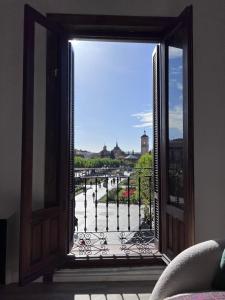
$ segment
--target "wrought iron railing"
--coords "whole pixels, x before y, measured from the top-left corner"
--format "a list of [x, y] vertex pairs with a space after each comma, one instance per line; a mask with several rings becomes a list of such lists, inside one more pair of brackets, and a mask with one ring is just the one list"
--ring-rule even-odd
[[158, 255], [154, 245], [154, 210], [153, 212], [152, 170], [148, 168], [143, 169], [135, 169], [130, 172], [126, 172], [121, 175], [121, 170], [115, 169], [105, 172], [104, 176], [98, 171], [93, 177], [93, 171], [88, 171], [82, 172], [81, 176], [75, 175], [75, 188], [76, 192], [75, 201], [75, 214], [76, 224], [74, 238], [74, 245], [71, 254], [78, 256], [104, 256], [145, 255]]

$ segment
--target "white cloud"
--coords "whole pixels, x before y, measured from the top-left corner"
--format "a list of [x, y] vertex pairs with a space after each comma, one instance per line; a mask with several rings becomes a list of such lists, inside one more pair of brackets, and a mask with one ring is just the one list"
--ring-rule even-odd
[[182, 107], [180, 106], [175, 106], [174, 108], [169, 110], [169, 116], [170, 114], [169, 123], [170, 128], [176, 129], [181, 132], [183, 131], [183, 114]]
[[173, 59], [176, 58], [181, 58], [183, 54], [183, 50], [179, 48], [173, 47], [169, 47], [169, 58]]
[[183, 84], [181, 82], [177, 81], [176, 85], [177, 83], [177, 89], [181, 91], [183, 90]]
[[133, 126], [133, 127], [138, 128], [148, 127], [152, 127], [153, 125], [153, 113], [151, 112], [142, 112], [134, 114], [131, 116], [134, 117], [141, 123], [134, 125]]
[[[170, 116], [169, 120], [170, 124], [169, 123], [170, 128], [171, 128], [175, 129], [181, 132], [183, 131], [183, 115], [182, 106], [175, 106], [174, 108], [169, 110]], [[135, 128], [153, 127], [153, 112], [141, 112], [139, 113], [133, 114], [132, 117], [135, 117], [139, 122], [139, 123], [132, 126]]]
[[173, 78], [171, 79], [170, 80], [169, 84], [171, 87], [171, 89], [174, 89], [175, 88], [180, 91], [183, 91], [183, 83], [181, 79], [180, 78], [178, 79]]

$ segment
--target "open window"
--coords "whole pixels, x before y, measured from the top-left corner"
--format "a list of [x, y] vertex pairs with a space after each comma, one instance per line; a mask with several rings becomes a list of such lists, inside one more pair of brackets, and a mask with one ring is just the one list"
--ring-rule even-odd
[[[21, 206], [20, 251], [20, 283], [24, 284], [42, 275], [47, 276], [65, 261], [73, 243], [74, 223], [74, 142], [74, 66], [74, 54], [69, 42], [73, 38], [149, 41], [159, 43], [153, 55], [154, 151], [154, 179], [155, 241], [161, 252], [172, 257], [193, 243], [193, 165], [191, 104], [192, 98], [192, 57], [191, 40], [192, 8], [188, 8], [178, 17], [147, 17], [52, 15], [45, 17], [30, 7], [25, 5], [24, 40], [24, 65], [22, 165]], [[180, 94], [174, 92], [176, 104], [172, 103], [173, 72], [178, 72], [180, 75], [178, 83]], [[179, 136], [170, 137], [174, 114], [177, 119], [177, 125], [181, 131]], [[178, 56], [178, 62], [173, 62], [175, 52]]]

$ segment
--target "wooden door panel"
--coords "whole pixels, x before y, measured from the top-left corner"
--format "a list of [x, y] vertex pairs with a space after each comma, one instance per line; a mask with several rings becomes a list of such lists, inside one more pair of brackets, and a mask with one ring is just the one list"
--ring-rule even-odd
[[24, 267], [23, 272], [29, 274], [29, 277], [36, 274], [41, 270], [45, 267], [45, 271], [52, 269], [51, 262], [56, 260], [59, 256], [59, 236], [60, 216], [60, 212], [58, 208], [52, 208], [36, 211], [33, 215], [30, 224], [28, 222], [27, 227], [31, 227], [30, 234], [30, 240], [27, 241], [27, 263]]
[[42, 223], [38, 223], [36, 224], [32, 224], [31, 231], [32, 240], [31, 241], [31, 255], [30, 262], [31, 260], [31, 265], [33, 265], [39, 262], [41, 259], [43, 255], [43, 225]]
[[59, 226], [60, 218], [58, 214], [57, 215], [53, 214], [52, 216], [46, 216], [46, 213], [45, 215], [41, 220], [39, 219], [36, 221], [34, 218], [31, 225], [32, 230], [31, 231], [32, 240], [31, 249], [31, 253], [35, 253], [38, 251], [39, 254], [41, 254], [40, 258], [42, 258], [47, 255], [48, 256], [55, 255], [57, 252], [59, 248], [59, 240], [58, 236], [59, 232]]
[[60, 220], [59, 216], [58, 216], [51, 218], [49, 221], [49, 235], [50, 239], [49, 244], [49, 254], [53, 254], [56, 253], [59, 248], [59, 232]]
[[177, 219], [169, 214], [166, 214], [166, 222], [167, 226], [166, 227], [167, 231], [166, 233], [167, 239], [166, 244], [167, 250], [167, 254], [169, 254], [170, 258], [173, 258], [176, 254], [181, 252], [184, 249], [185, 245], [184, 240], [185, 235], [184, 226], [184, 222]]
[[[63, 178], [67, 178], [69, 171], [67, 167], [69, 150], [67, 143], [62, 143], [62, 137], [68, 141], [68, 118], [63, 119], [63, 125], [61, 115], [68, 115], [68, 106], [61, 103], [68, 103], [67, 92], [66, 76], [62, 77], [62, 69], [67, 73], [67, 52], [60, 56], [61, 50], [69, 46], [60, 27], [49, 20], [27, 5], [25, 5], [24, 36], [24, 67], [23, 90], [23, 126], [22, 159], [21, 204], [20, 249], [20, 284], [24, 284], [44, 274], [54, 270], [61, 259], [66, 253], [66, 242], [67, 236], [66, 223], [68, 190], [61, 183]], [[54, 41], [54, 59], [47, 61], [47, 40], [50, 36], [55, 38], [49, 40]], [[41, 27], [42, 35], [43, 44], [40, 52], [36, 57], [36, 48], [41, 45], [35, 39], [36, 30]], [[39, 164], [37, 147], [40, 136], [42, 136], [41, 143], [46, 144], [41, 147], [44, 159]], [[49, 123], [54, 134], [47, 130]], [[35, 128], [41, 128], [42, 132], [34, 132]], [[38, 89], [41, 82], [43, 90]], [[64, 163], [64, 170], [59, 168]], [[43, 67], [39, 68], [40, 61]], [[65, 149], [62, 154], [61, 147]], [[46, 117], [49, 122], [44, 122]]]

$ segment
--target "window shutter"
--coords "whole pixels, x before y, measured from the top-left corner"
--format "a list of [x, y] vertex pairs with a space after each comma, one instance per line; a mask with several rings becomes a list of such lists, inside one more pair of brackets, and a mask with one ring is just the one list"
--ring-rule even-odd
[[[61, 263], [66, 252], [67, 224], [66, 212], [67, 189], [67, 175], [64, 171], [68, 165], [67, 150], [68, 133], [67, 126], [67, 106], [68, 101], [67, 92], [68, 87], [67, 76], [63, 76], [68, 64], [67, 51], [65, 56], [63, 49], [67, 49], [68, 43], [63, 29], [58, 25], [28, 5], [24, 6], [24, 54], [23, 77], [23, 101], [22, 146], [21, 178], [20, 237], [19, 280], [21, 285], [28, 283], [41, 276], [46, 279]], [[39, 151], [38, 144], [35, 140], [40, 133], [43, 139], [39, 140], [41, 146], [44, 164], [35, 158], [33, 150]], [[41, 169], [43, 173], [38, 175], [39, 180], [43, 180], [41, 184], [33, 184], [35, 166]], [[42, 119], [36, 119], [39, 123], [43, 125], [42, 130], [35, 130], [35, 118], [42, 115]], [[36, 97], [36, 90], [39, 90], [44, 97]], [[40, 206], [32, 206], [37, 198]], [[46, 67], [37, 72], [39, 64]], [[41, 81], [37, 80], [36, 74], [40, 75]], [[46, 124], [43, 123], [43, 116], [46, 116]], [[42, 38], [38, 39], [40, 31]], [[44, 82], [43, 87], [40, 83]]]
[[74, 228], [75, 222], [74, 224], [75, 212], [75, 199], [74, 178], [74, 54], [73, 49], [71, 43], [69, 43], [69, 98], [69, 104], [70, 108], [69, 117], [69, 175], [69, 207], [68, 211], [69, 215], [68, 217], [69, 223], [68, 229], [69, 231], [68, 235], [69, 237], [69, 251], [70, 251], [73, 245]]
[[159, 194], [160, 190], [159, 186], [160, 182], [160, 170], [159, 166], [160, 158], [160, 144], [159, 146], [160, 140], [160, 96], [159, 91], [160, 93], [159, 80], [159, 45], [157, 45], [153, 52], [152, 58], [153, 78], [153, 180], [154, 202], [154, 217], [155, 241], [157, 242], [159, 241], [160, 219], [160, 211]]

